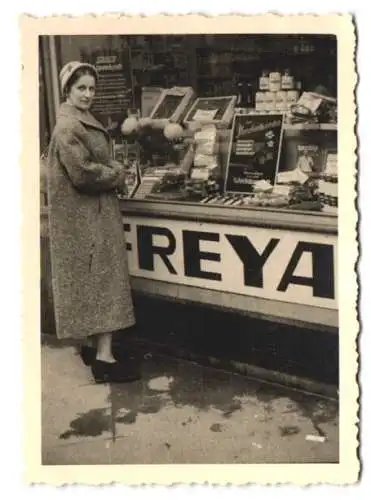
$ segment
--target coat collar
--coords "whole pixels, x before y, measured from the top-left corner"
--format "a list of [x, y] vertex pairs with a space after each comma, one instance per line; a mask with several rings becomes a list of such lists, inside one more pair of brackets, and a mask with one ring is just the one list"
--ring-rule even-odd
[[59, 115], [62, 116], [72, 117], [75, 118], [84, 124], [102, 131], [108, 136], [109, 135], [107, 131], [101, 123], [89, 112], [84, 112], [80, 110], [74, 106], [66, 102], [61, 104], [59, 111]]

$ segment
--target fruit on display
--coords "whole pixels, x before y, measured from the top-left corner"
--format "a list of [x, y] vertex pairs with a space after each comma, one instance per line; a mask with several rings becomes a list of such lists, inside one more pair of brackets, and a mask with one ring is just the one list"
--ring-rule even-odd
[[164, 131], [164, 135], [168, 140], [172, 140], [181, 138], [183, 135], [183, 129], [181, 125], [177, 123], [169, 123], [165, 126]]
[[126, 118], [122, 124], [121, 127], [121, 131], [123, 135], [130, 135], [138, 131], [139, 127], [139, 122], [137, 118], [133, 116], [129, 116], [131, 117]]
[[151, 127], [153, 124], [153, 120], [149, 117], [143, 117], [139, 119], [139, 127], [142, 128]]
[[195, 133], [201, 130], [203, 127], [202, 123], [201, 123], [197, 121], [191, 121], [190, 123], [189, 121], [188, 127], [190, 131], [190, 132]]
[[162, 120], [153, 119], [151, 125], [152, 129], [157, 130], [164, 130], [165, 127], [167, 123]]

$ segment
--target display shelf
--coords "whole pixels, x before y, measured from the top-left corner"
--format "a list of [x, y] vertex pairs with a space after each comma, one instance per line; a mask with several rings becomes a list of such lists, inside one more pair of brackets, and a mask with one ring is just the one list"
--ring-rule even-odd
[[121, 200], [121, 210], [123, 214], [146, 217], [165, 218], [175, 220], [182, 220], [202, 222], [211, 222], [224, 223], [230, 225], [250, 226], [292, 230], [318, 233], [338, 234], [338, 218], [334, 214], [299, 211], [295, 210], [275, 209], [260, 207], [241, 208], [237, 207], [224, 207], [215, 205], [211, 208], [198, 203], [186, 202], [176, 203], [168, 201]]
[[[285, 131], [332, 131], [336, 132], [338, 129], [338, 124], [336, 123], [284, 123], [283, 127]], [[278, 113], [278, 111], [274, 111], [261, 113], [254, 111], [256, 110], [251, 110], [251, 114], [263, 115], [273, 115]]]
[[223, 80], [229, 80], [232, 78], [231, 74], [220, 75], [214, 76], [210, 74], [199, 74], [197, 77], [198, 80], [216, 80], [214, 81]]
[[311, 124], [303, 124], [299, 123], [301, 124], [284, 124], [284, 130], [291, 131], [317, 131], [315, 130], [324, 131], [337, 131], [337, 124], [327, 123], [315, 124], [317, 123]]

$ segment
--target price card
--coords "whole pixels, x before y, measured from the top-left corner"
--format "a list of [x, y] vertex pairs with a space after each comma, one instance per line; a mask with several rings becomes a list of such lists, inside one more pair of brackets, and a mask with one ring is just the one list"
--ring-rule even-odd
[[222, 97], [198, 97], [189, 110], [185, 119], [185, 123], [189, 125], [197, 121], [207, 123], [211, 123], [226, 126], [231, 122], [234, 114], [234, 109], [237, 98], [236, 96], [226, 96]]
[[193, 168], [191, 174], [191, 179], [200, 180], [207, 180], [209, 177], [209, 170], [206, 168]]
[[322, 98], [315, 95], [315, 94], [308, 92], [304, 92], [301, 96], [297, 102], [297, 106], [302, 106], [309, 110], [314, 114], [318, 109], [320, 106], [322, 102]]
[[141, 173], [139, 165], [137, 162], [134, 162], [130, 169], [126, 172], [126, 177], [127, 195], [129, 198], [132, 197], [140, 184], [141, 180]]
[[143, 180], [135, 192], [133, 198], [138, 199], [145, 199], [152, 191], [156, 184], [157, 184], [158, 180], [157, 178], [153, 178], [151, 179], [147, 179]]
[[337, 175], [338, 163], [338, 156], [336, 152], [327, 152], [327, 155], [325, 167], [325, 173], [331, 175]]
[[216, 109], [207, 110], [201, 109], [197, 109], [193, 117], [193, 121], [213, 120], [218, 110]]
[[168, 91], [168, 95], [177, 96], [179, 96], [180, 97], [185, 95], [187, 90], [189, 90], [182, 87], [173, 87]]

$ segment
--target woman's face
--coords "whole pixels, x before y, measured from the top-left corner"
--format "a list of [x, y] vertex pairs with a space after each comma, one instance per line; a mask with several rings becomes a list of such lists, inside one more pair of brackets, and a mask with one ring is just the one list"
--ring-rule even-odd
[[68, 102], [73, 105], [77, 108], [84, 111], [88, 110], [91, 106], [95, 92], [95, 78], [89, 74], [85, 74], [80, 77], [71, 87], [69, 94], [67, 98]]

